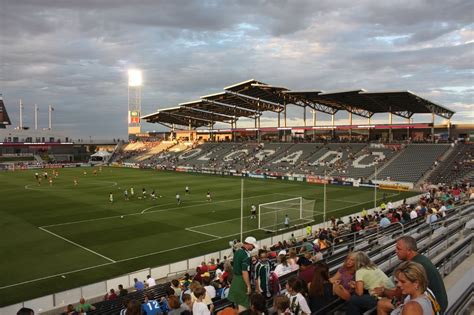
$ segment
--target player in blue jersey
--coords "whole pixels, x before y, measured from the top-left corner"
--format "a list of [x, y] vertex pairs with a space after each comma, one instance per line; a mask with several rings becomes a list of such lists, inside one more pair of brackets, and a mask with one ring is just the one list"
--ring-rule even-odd
[[144, 303], [142, 304], [142, 308], [143, 314], [150, 315], [162, 314], [163, 312], [158, 301], [153, 299], [153, 295], [151, 293], [147, 293], [145, 296]]

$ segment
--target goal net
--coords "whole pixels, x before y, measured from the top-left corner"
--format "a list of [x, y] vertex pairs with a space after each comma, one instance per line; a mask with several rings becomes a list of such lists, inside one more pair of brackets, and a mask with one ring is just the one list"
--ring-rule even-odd
[[[315, 200], [307, 200], [301, 197], [294, 198], [261, 204], [259, 205], [258, 218], [258, 228], [264, 230], [273, 232], [293, 226], [306, 224], [314, 221], [315, 210], [314, 210]], [[288, 223], [288, 227], [285, 223], [286, 220]]]

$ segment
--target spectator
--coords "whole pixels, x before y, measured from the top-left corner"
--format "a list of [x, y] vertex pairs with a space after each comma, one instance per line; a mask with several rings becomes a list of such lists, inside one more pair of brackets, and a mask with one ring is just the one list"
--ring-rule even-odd
[[208, 309], [207, 304], [203, 302], [204, 297], [205, 298], [206, 294], [206, 290], [202, 287], [198, 287], [194, 292], [195, 297], [196, 295], [196, 300], [193, 304], [192, 310], [193, 314], [194, 315], [210, 315], [213, 310], [213, 306], [211, 303], [210, 309]]
[[114, 289], [112, 289], [114, 288], [110, 289], [109, 293], [106, 294], [104, 298], [104, 300], [108, 301], [117, 299], [118, 298], [117, 294], [116, 294]]
[[299, 269], [299, 265], [297, 264], [298, 258], [295, 248], [291, 248], [289, 251], [289, 253], [288, 262], [291, 267], [291, 270], [294, 271]]
[[273, 301], [273, 306], [276, 311], [278, 315], [289, 315], [291, 314], [290, 307], [290, 302], [289, 298], [285, 295], [278, 295], [280, 296], [276, 296]]
[[330, 280], [333, 284], [334, 293], [341, 298], [347, 301], [351, 296], [353, 289], [355, 285], [354, 281], [355, 275], [355, 262], [353, 253], [350, 253], [346, 258], [343, 264], [336, 273]]
[[348, 302], [347, 314], [352, 315], [360, 314], [364, 311], [373, 308], [377, 305], [377, 299], [374, 292], [374, 289], [382, 284], [382, 286], [390, 289], [394, 288], [394, 285], [384, 272], [376, 266], [364, 252], [359, 251], [354, 253], [356, 274], [355, 275], [355, 284], [354, 293], [350, 298]]
[[146, 282], [148, 287], [152, 287], [156, 285], [156, 283], [155, 279], [150, 276], [152, 275], [148, 275], [147, 278]]
[[[142, 312], [145, 315], [153, 315], [162, 314], [163, 312], [160, 307], [159, 302], [153, 298], [153, 294], [151, 293], [146, 293], [145, 295], [144, 302], [141, 306]], [[127, 310], [126, 314], [128, 315], [128, 307]]]
[[174, 294], [179, 297], [181, 296], [182, 289], [180, 288], [180, 284], [178, 280], [177, 279], [173, 279], [171, 282], [171, 287], [174, 291]]
[[23, 307], [23, 308], [20, 309], [17, 313], [17, 315], [34, 315], [34, 311], [32, 309]]
[[266, 300], [264, 295], [253, 293], [250, 297], [250, 314], [253, 315], [258, 315], [265, 314], [267, 310], [266, 304]]
[[180, 299], [176, 296], [174, 295], [169, 297], [168, 298], [168, 304], [169, 308], [168, 315], [180, 315], [182, 311], [185, 311], [186, 309], [180, 307], [179, 300]]
[[306, 239], [308, 238], [304, 238], [303, 241], [302, 248], [301, 246], [300, 253], [307, 252], [312, 252], [313, 248], [313, 245]]
[[286, 253], [284, 254], [286, 255], [279, 255], [278, 258], [279, 262], [275, 268], [274, 272], [276, 273], [278, 277], [280, 277], [292, 271], [292, 267], [289, 265], [287, 260]]
[[302, 280], [309, 286], [311, 282], [313, 277], [314, 267], [311, 261], [305, 257], [302, 257], [298, 259], [299, 271], [298, 277]]
[[[423, 266], [429, 280], [428, 288], [432, 291], [441, 308], [442, 314], [446, 311], [448, 304], [446, 291], [443, 280], [437, 269], [429, 259], [421, 254], [417, 253], [417, 249], [416, 240], [410, 236], [401, 236], [396, 243], [396, 253], [399, 259], [403, 261], [410, 261], [418, 263]], [[386, 288], [376, 288], [375, 290], [378, 295], [386, 297], [390, 299], [400, 293], [395, 290], [389, 290]], [[384, 307], [390, 307], [386, 302], [382, 300], [378, 308], [387, 311]]]
[[257, 247], [257, 242], [254, 237], [248, 236], [245, 240], [240, 249], [235, 252], [233, 264], [233, 278], [229, 293], [228, 298], [231, 301], [239, 308], [239, 312], [243, 311], [249, 307], [249, 296], [251, 292], [251, 286], [249, 274], [250, 262], [250, 252]]
[[124, 289], [122, 284], [120, 284], [118, 285], [119, 293], [119, 297], [122, 297], [127, 295], [128, 294], [128, 290]]
[[79, 302], [79, 306], [78, 304], [75, 309], [78, 312], [87, 312], [92, 311], [96, 309], [93, 305], [86, 303], [84, 298], [82, 296]]
[[182, 299], [183, 303], [180, 306], [181, 309], [183, 309], [183, 311], [187, 311], [191, 312], [192, 310], [192, 303], [193, 305], [192, 299], [190, 294], [186, 294], [186, 293], [182, 295]]
[[137, 291], [143, 291], [145, 287], [143, 282], [140, 281], [136, 278], [134, 278], [134, 287], [136, 290]]
[[202, 278], [203, 285], [209, 297], [212, 299], [216, 297], [216, 291], [215, 287], [211, 284], [210, 277], [205, 276], [205, 277]]
[[304, 282], [300, 279], [296, 277], [292, 277], [288, 279], [286, 284], [287, 294], [286, 294], [290, 301], [290, 310], [292, 315], [299, 315], [306, 314], [308, 315], [312, 313], [303, 294], [306, 290]]
[[136, 300], [130, 300], [127, 305], [127, 307], [125, 313], [127, 315], [142, 315], [142, 308], [140, 302]]
[[65, 309], [65, 311], [61, 314], [66, 315], [78, 315], [81, 313], [76, 312], [73, 305], [71, 304], [69, 304]]
[[[427, 288], [428, 280], [423, 266], [414, 262], [404, 262], [399, 266], [395, 272], [395, 275], [397, 279], [397, 286], [406, 297], [402, 305], [401, 305], [390, 314], [415, 315], [433, 315], [434, 313], [431, 302], [428, 296], [425, 292]], [[439, 304], [438, 307], [437, 311], [439, 311]]]
[[390, 226], [391, 222], [385, 215], [386, 214], [382, 214], [381, 217], [381, 219], [379, 223], [380, 227], [383, 228]]
[[312, 312], [314, 312], [321, 309], [331, 302], [335, 297], [333, 293], [333, 287], [329, 279], [329, 268], [325, 263], [321, 262], [317, 262], [314, 267], [313, 276], [309, 286], [309, 305]]
[[256, 266], [255, 271], [255, 285], [256, 293], [263, 295], [265, 297], [270, 297], [271, 295], [269, 284], [270, 280], [270, 265], [267, 254], [266, 250], [261, 249], [259, 252], [259, 260]]
[[[197, 297], [194, 292], [199, 288], [203, 287], [202, 286], [199, 282], [195, 281], [193, 281], [190, 286], [189, 289], [192, 301], [193, 301], [193, 304], [197, 299]], [[203, 301], [208, 305], [212, 304], [212, 301], [210, 297], [207, 293], [207, 290], [204, 298]]]

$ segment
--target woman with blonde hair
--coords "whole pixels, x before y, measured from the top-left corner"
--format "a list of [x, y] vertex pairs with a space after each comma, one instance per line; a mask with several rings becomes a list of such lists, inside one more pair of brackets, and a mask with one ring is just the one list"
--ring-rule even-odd
[[295, 248], [292, 248], [289, 250], [288, 257], [289, 255], [288, 262], [291, 267], [291, 270], [294, 271], [299, 269], [299, 265], [297, 264], [298, 258]]
[[354, 293], [348, 301], [347, 314], [352, 315], [358, 315], [369, 309], [376, 307], [378, 299], [373, 290], [378, 287], [382, 287], [391, 289], [395, 287], [393, 283], [387, 275], [373, 263], [367, 255], [363, 251], [359, 251], [354, 253], [355, 263], [355, 280]]
[[[396, 315], [431, 315], [435, 314], [432, 302], [425, 292], [428, 286], [428, 281], [426, 273], [422, 265], [415, 262], [403, 262], [395, 271], [395, 276], [397, 279], [397, 285], [406, 297], [403, 304], [390, 313]], [[437, 307], [438, 305], [435, 300], [434, 306]]]
[[343, 264], [339, 269], [334, 276], [328, 280], [333, 284], [333, 289], [334, 293], [342, 299], [347, 301], [351, 297], [351, 293], [353, 292], [355, 272], [356, 272], [355, 267], [355, 262], [353, 253], [349, 253], [346, 258]]

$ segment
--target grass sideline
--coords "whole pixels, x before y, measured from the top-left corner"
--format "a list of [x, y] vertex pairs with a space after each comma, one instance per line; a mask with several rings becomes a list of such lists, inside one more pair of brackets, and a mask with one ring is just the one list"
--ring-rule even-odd
[[[240, 178], [133, 169], [104, 168], [94, 176], [91, 168], [59, 169], [59, 175], [51, 186], [45, 180], [39, 187], [34, 178], [35, 171], [0, 172], [1, 192], [0, 250], [2, 257], [0, 264], [0, 307], [112, 278], [119, 275], [149, 267], [153, 267], [217, 251], [228, 246], [228, 242], [237, 236], [240, 224]], [[246, 178], [244, 192], [244, 215], [249, 216], [250, 205], [280, 200], [298, 196], [316, 200], [316, 209], [322, 209], [323, 186], [308, 183]], [[373, 189], [327, 185], [328, 215], [337, 217], [360, 211], [364, 207], [370, 209], [373, 205]], [[243, 230], [261, 239], [269, 236], [257, 229], [257, 221], [246, 218]], [[387, 196], [395, 194], [392, 200], [400, 200], [416, 193], [386, 191]], [[143, 187], [150, 194], [154, 188], [157, 200], [139, 199]], [[125, 201], [123, 190], [134, 187], [135, 196]], [[213, 202], [206, 202], [206, 190], [212, 191]], [[176, 192], [181, 195], [182, 204], [178, 206], [175, 199]], [[109, 192], [114, 194], [114, 203], [109, 202]], [[191, 193], [187, 196], [184, 191], [185, 186], [189, 186]], [[78, 185], [74, 186], [74, 178], [78, 179]], [[323, 220], [319, 214], [315, 221]], [[377, 196], [382, 197], [383, 191]]]

